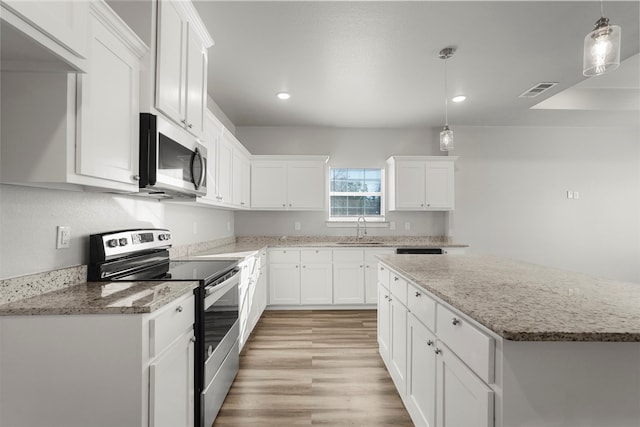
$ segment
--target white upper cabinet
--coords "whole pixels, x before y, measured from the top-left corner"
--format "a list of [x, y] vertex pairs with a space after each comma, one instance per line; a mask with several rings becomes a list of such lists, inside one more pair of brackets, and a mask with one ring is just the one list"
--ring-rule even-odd
[[138, 183], [135, 178], [138, 173], [139, 121], [138, 98], [140, 59], [147, 51], [147, 47], [104, 2], [91, 2], [89, 47], [87, 54], [87, 74], [74, 74], [43, 72], [3, 71], [2, 76], [2, 182], [54, 188], [79, 190], [86, 189], [138, 192]]
[[389, 210], [402, 210], [406, 211], [417, 210], [453, 210], [455, 206], [454, 169], [454, 163], [457, 157], [443, 156], [394, 156], [387, 160], [389, 183], [388, 189], [389, 193]]
[[[139, 149], [138, 145], [139, 133], [139, 105], [138, 101], [140, 70], [140, 58], [145, 54], [147, 49], [143, 42], [102, 2], [94, 2], [91, 8], [91, 21], [88, 68], [87, 73], [78, 76], [78, 120], [76, 173], [101, 178], [132, 185], [134, 191], [137, 187]], [[117, 33], [112, 28], [118, 28]]]
[[190, 2], [160, 1], [158, 7], [158, 27], [156, 69], [156, 108], [197, 137], [203, 138], [204, 133], [207, 91], [207, 49], [213, 45], [213, 41]]
[[2, 34], [3, 42], [2, 63], [3, 69], [57, 70], [61, 71], [82, 72], [86, 71], [86, 59], [88, 50], [89, 16], [89, 1], [43, 1], [3, 0], [0, 4], [0, 18], [2, 22]]
[[325, 206], [326, 192], [326, 156], [253, 156], [251, 167], [251, 209], [276, 210], [323, 210]]

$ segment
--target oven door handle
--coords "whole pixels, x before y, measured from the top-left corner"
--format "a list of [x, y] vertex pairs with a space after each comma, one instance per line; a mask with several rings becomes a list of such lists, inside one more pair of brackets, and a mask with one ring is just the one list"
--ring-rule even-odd
[[229, 290], [234, 286], [239, 285], [239, 275], [237, 272], [228, 278], [224, 281], [218, 284], [210, 285], [204, 288], [204, 294], [205, 298], [204, 301], [204, 309], [206, 310], [218, 300]]

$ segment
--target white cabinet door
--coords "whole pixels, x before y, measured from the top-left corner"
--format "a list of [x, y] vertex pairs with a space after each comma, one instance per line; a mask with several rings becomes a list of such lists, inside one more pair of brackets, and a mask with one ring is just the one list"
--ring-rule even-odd
[[242, 172], [241, 197], [240, 206], [247, 209], [250, 208], [251, 186], [251, 171], [250, 160], [246, 157], [243, 156], [243, 160], [241, 164]]
[[243, 168], [243, 158], [242, 153], [238, 150], [234, 148], [232, 151], [232, 179], [231, 186], [232, 191], [231, 204], [236, 207], [240, 207], [242, 203], [242, 190]]
[[202, 142], [208, 150], [207, 165], [207, 194], [201, 198], [215, 205], [219, 202], [218, 165], [218, 160], [219, 156], [218, 151], [219, 146], [224, 127], [212, 113], [207, 110], [205, 121], [205, 136]]
[[192, 427], [194, 422], [194, 348], [193, 333], [188, 333], [184, 335], [163, 354], [150, 365], [149, 377], [150, 381], [149, 388], [150, 405], [149, 410], [149, 427]]
[[407, 357], [406, 394], [408, 405], [408, 409], [416, 426], [425, 427], [435, 427], [436, 379], [436, 359], [435, 348], [436, 336], [431, 332], [410, 313], [407, 323]]
[[333, 282], [334, 304], [364, 304], [364, 266], [362, 261], [356, 264], [334, 263], [334, 278]]
[[406, 391], [406, 373], [407, 351], [407, 308], [401, 303], [397, 297], [391, 294], [390, 313], [390, 373], [401, 395], [404, 395]]
[[436, 399], [437, 423], [438, 427], [456, 427], [463, 426], [486, 427], [493, 426], [494, 410], [494, 392], [455, 356], [453, 352], [438, 341], [437, 343], [439, 354], [437, 358], [437, 388]]
[[455, 200], [454, 185], [454, 166], [453, 162], [427, 162], [425, 171], [426, 181], [426, 192], [425, 201], [427, 209], [436, 210], [447, 210], [454, 209]]
[[257, 208], [276, 209], [285, 209], [287, 202], [287, 172], [286, 165], [281, 162], [267, 162], [254, 162], [251, 167], [251, 207], [255, 209]]
[[378, 261], [375, 255], [390, 254], [394, 254], [396, 249], [365, 249], [365, 304], [376, 304], [378, 300], [377, 284], [378, 282]]
[[388, 364], [390, 351], [389, 352], [390, 338], [390, 301], [389, 303], [390, 294], [387, 288], [379, 284], [378, 287], [378, 308], [377, 317], [378, 337], [379, 351], [384, 361]]
[[300, 265], [287, 263], [279, 264], [271, 263], [269, 269], [270, 278], [269, 282], [270, 294], [269, 303], [272, 305], [300, 305]]
[[395, 187], [396, 207], [401, 210], [423, 210], [425, 206], [425, 185], [426, 181], [425, 172], [425, 166], [423, 162], [397, 162], [396, 167], [396, 183]]
[[188, 29], [187, 68], [186, 66], [187, 77], [186, 84], [187, 88], [186, 95], [186, 124], [187, 130], [197, 137], [202, 138], [204, 134], [205, 113], [207, 108], [207, 51], [198, 35], [190, 24]]
[[138, 174], [139, 140], [139, 109], [138, 105], [139, 89], [140, 58], [123, 43], [120, 37], [107, 28], [92, 9], [91, 18], [91, 34], [88, 67], [87, 73], [78, 76], [78, 141], [76, 150], [76, 173], [115, 181], [131, 185], [131, 191], [137, 191], [138, 184], [134, 177]]
[[324, 209], [326, 195], [325, 192], [325, 170], [324, 165], [317, 162], [292, 162], [288, 165], [287, 172], [287, 208], [294, 209]]
[[310, 305], [323, 304], [332, 304], [333, 300], [332, 289], [332, 264], [302, 264], [301, 275], [301, 303]]
[[169, 1], [160, 1], [158, 5], [158, 37], [156, 83], [156, 107], [174, 121], [183, 125], [186, 123], [186, 76], [187, 22], [178, 6], [177, 2]]
[[219, 142], [218, 151], [217, 167], [218, 171], [218, 193], [219, 201], [226, 204], [232, 203], [232, 178], [233, 180], [232, 172], [233, 150], [232, 142], [230, 142], [224, 133]]

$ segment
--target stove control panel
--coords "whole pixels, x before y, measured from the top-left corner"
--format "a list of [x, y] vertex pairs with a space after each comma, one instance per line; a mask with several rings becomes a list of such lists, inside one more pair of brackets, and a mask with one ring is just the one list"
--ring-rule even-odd
[[91, 257], [96, 257], [95, 261], [105, 260], [117, 256], [150, 250], [167, 248], [171, 247], [171, 234], [169, 230], [163, 229], [136, 229], [134, 230], [124, 230], [93, 235], [90, 236], [90, 241], [92, 253]]

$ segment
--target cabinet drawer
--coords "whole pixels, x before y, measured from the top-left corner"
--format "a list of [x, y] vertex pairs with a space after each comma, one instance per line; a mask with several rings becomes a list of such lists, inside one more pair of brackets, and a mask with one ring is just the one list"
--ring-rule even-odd
[[345, 249], [341, 250], [337, 249], [332, 252], [334, 252], [334, 258], [336, 263], [340, 263], [345, 264], [354, 263], [364, 264], [364, 250]]
[[303, 264], [328, 264], [332, 263], [333, 253], [332, 249], [306, 249], [301, 251], [300, 259]]
[[294, 249], [270, 249], [269, 252], [269, 258], [270, 262], [275, 263], [296, 263], [296, 264], [300, 262], [300, 250]]
[[389, 287], [390, 269], [389, 271], [388, 267], [380, 263], [378, 263], [378, 282], [388, 289]]
[[149, 332], [150, 336], [149, 351], [149, 356], [154, 357], [190, 328], [193, 328], [195, 317], [195, 299], [192, 293], [191, 295], [179, 299], [169, 304], [162, 309], [160, 313], [149, 321]]
[[494, 358], [495, 344], [493, 339], [482, 332], [475, 327], [465, 318], [454, 313], [439, 303], [436, 310], [437, 314], [437, 337], [442, 341], [468, 366], [482, 379], [489, 384], [493, 382], [494, 366]]
[[403, 305], [407, 306], [407, 290], [408, 284], [406, 280], [393, 271], [390, 272], [389, 287], [390, 291], [396, 299], [400, 301]]
[[436, 311], [436, 304], [434, 300], [427, 295], [425, 291], [412, 285], [409, 285], [408, 290], [408, 303], [407, 305], [409, 309], [416, 317], [419, 320], [432, 331], [435, 331]]

